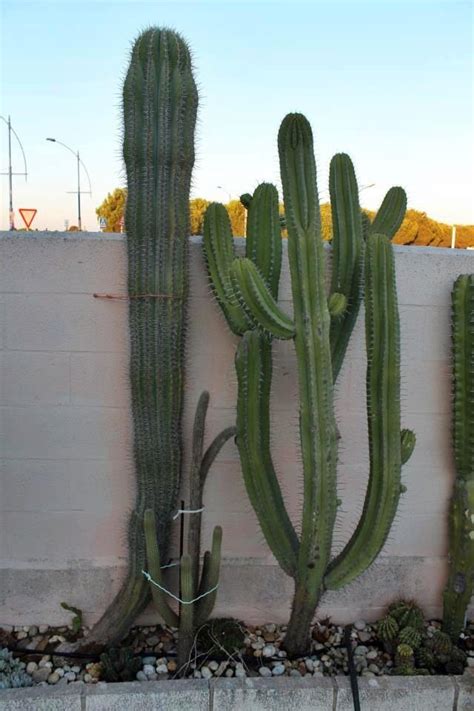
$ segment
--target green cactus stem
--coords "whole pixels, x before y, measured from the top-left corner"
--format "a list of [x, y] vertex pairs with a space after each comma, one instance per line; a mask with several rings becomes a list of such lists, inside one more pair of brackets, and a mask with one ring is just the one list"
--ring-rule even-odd
[[449, 516], [449, 575], [444, 595], [443, 628], [451, 637], [453, 641], [457, 641], [465, 623], [467, 608], [474, 592], [474, 274], [459, 276], [454, 285], [452, 296], [452, 338], [453, 360], [453, 434], [456, 475]]
[[123, 153], [127, 177], [127, 197], [125, 220], [127, 238], [130, 350], [130, 377], [134, 439], [134, 453], [136, 484], [136, 501], [130, 517], [128, 532], [128, 570], [121, 589], [81, 647], [90, 648], [119, 641], [149, 600], [149, 588], [142, 574], [146, 559], [143, 520], [145, 509], [150, 507], [156, 514], [158, 543], [162, 557], [166, 558], [172, 512], [175, 508], [181, 469], [181, 420], [183, 404], [184, 354], [188, 276], [189, 199], [191, 175], [194, 163], [194, 136], [198, 98], [188, 46], [179, 34], [168, 29], [150, 28], [141, 33], [134, 44], [123, 88]]
[[[289, 654], [303, 654], [309, 646], [309, 626], [323, 589], [348, 583], [371, 564], [385, 542], [401, 492], [400, 474], [403, 436], [400, 430], [399, 385], [399, 326], [392, 251], [388, 236], [374, 233], [369, 221], [361, 216], [354, 170], [347, 155], [336, 155], [331, 165], [331, 186], [335, 231], [333, 241], [333, 278], [329, 298], [325, 288], [325, 258], [321, 230], [311, 126], [301, 114], [289, 114], [282, 123], [278, 139], [293, 302], [292, 319], [278, 305], [279, 260], [277, 271], [268, 270], [279, 258], [274, 242], [281, 239], [277, 225], [278, 201], [273, 186], [260, 185], [252, 197], [244, 196], [249, 212], [247, 243], [246, 258], [235, 258], [231, 236], [221, 205], [210, 205], [205, 219], [204, 248], [214, 292], [234, 333], [242, 336], [235, 359], [238, 380], [237, 439], [246, 489], [267, 542], [283, 570], [295, 580], [295, 593], [284, 645]], [[342, 362], [359, 307], [365, 251], [367, 255], [366, 291], [368, 370], [367, 393], [369, 416], [371, 470], [363, 516], [349, 545], [330, 563], [332, 538], [338, 501], [336, 490], [337, 434], [334, 412], [333, 383]], [[303, 503], [301, 535], [297, 535], [287, 512], [269, 449], [269, 397], [272, 371], [271, 352], [273, 338], [292, 340], [296, 351], [300, 406], [300, 435], [303, 470]], [[392, 227], [400, 217], [400, 202], [392, 198], [384, 202], [378, 222]], [[270, 198], [265, 209], [262, 194]], [[261, 217], [266, 208], [269, 213], [267, 220]], [[259, 220], [250, 220], [253, 209]]]
[[157, 534], [158, 529], [155, 513], [152, 509], [147, 509], [144, 514], [144, 524], [147, 564], [144, 568], [150, 578], [150, 589], [155, 607], [164, 621], [171, 626], [178, 627], [178, 673], [184, 674], [188, 664], [196, 631], [208, 619], [215, 605], [220, 568], [222, 537], [222, 530], [220, 526], [214, 527], [211, 551], [205, 551], [200, 571], [201, 541], [201, 528], [204, 487], [209, 470], [224, 444], [236, 434], [236, 427], [228, 427], [217, 435], [204, 452], [205, 421], [209, 402], [209, 393], [205, 390], [200, 396], [196, 410], [192, 437], [193, 445], [189, 480], [190, 510], [186, 553], [179, 560], [179, 576], [182, 602], [177, 613], [174, 608], [163, 577], [160, 550]]
[[378, 622], [377, 627], [377, 631], [380, 639], [384, 642], [391, 642], [397, 637], [399, 630], [399, 626], [395, 618], [390, 615], [387, 615]]

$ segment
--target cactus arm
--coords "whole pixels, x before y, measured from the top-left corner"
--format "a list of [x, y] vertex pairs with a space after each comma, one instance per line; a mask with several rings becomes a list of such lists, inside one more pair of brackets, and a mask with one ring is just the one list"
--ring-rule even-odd
[[226, 442], [233, 437], [235, 437], [237, 430], [235, 426], [229, 426], [216, 435], [214, 439], [206, 450], [202, 459], [200, 470], [201, 486], [203, 487], [209, 470], [220, 451]]
[[332, 269], [331, 292], [343, 294], [347, 300], [347, 306], [342, 318], [332, 320], [330, 333], [333, 374], [335, 382], [340, 371], [351, 335], [358, 316], [362, 290], [364, 247], [362, 219], [359, 203], [357, 182], [352, 162], [348, 155], [341, 153], [334, 156], [331, 161], [329, 183], [333, 229], [332, 250]]
[[407, 204], [407, 199], [405, 191], [400, 187], [391, 187], [387, 193], [374, 219], [369, 228], [369, 234], [383, 234], [392, 240], [402, 223], [406, 212]]
[[[179, 627], [177, 657], [178, 668], [181, 672], [183, 666], [187, 664], [189, 660], [194, 640], [194, 611], [195, 603], [189, 604], [181, 604], [180, 609]], [[192, 573], [192, 561], [190, 555], [186, 554], [181, 556], [180, 567], [181, 599], [185, 602], [191, 602], [194, 598], [195, 583]]]
[[[144, 516], [144, 527], [146, 550], [147, 564], [148, 572], [153, 580], [162, 585], [161, 562], [158, 544], [156, 534], [156, 520], [154, 511], [151, 509], [146, 509]], [[150, 582], [150, 588], [153, 600], [156, 608], [166, 624], [176, 627], [178, 624], [178, 616], [169, 605], [165, 597], [165, 593]]]
[[237, 422], [237, 438], [244, 480], [250, 501], [257, 515], [264, 537], [283, 570], [289, 575], [295, 575], [298, 539], [285, 507], [281, 491], [271, 458], [269, 439], [269, 383], [271, 379], [271, 345], [265, 336], [250, 331], [245, 333], [238, 347], [236, 355], [236, 368], [238, 379]]
[[301, 634], [307, 638], [309, 624], [321, 592], [323, 575], [329, 560], [337, 504], [336, 481], [337, 439], [333, 403], [333, 384], [330, 343], [330, 318], [325, 290], [323, 244], [321, 234], [312, 133], [309, 123], [301, 114], [288, 114], [281, 124], [278, 141], [288, 237], [288, 251], [291, 277], [296, 335], [294, 340], [297, 359], [300, 403], [300, 436], [302, 452], [304, 484], [302, 528], [298, 562], [296, 598], [302, 606], [301, 620], [288, 628], [286, 640], [287, 651], [306, 643]]
[[281, 310], [254, 263], [246, 258], [234, 260], [231, 269], [231, 275], [235, 286], [235, 290], [239, 295], [241, 302], [259, 328], [266, 331], [274, 337], [282, 339], [290, 339], [294, 337], [294, 325], [292, 319]]
[[[217, 587], [219, 578], [221, 559], [222, 529], [220, 526], [216, 526], [213, 531], [211, 552], [207, 551], [204, 558], [206, 562], [203, 568], [200, 584], [198, 590], [198, 595], [204, 595], [195, 604], [195, 627], [197, 628], [203, 624], [211, 614], [214, 607], [217, 595]], [[207, 594], [209, 590], [213, 591]]]
[[256, 188], [248, 207], [246, 250], [246, 257], [252, 261], [255, 265], [267, 284], [273, 297], [277, 299], [281, 268], [282, 246], [278, 199], [278, 194], [274, 185], [263, 183]]
[[370, 235], [367, 242], [365, 299], [366, 313], [366, 337], [368, 358], [367, 373], [367, 395], [370, 465], [369, 481], [362, 514], [355, 532], [343, 550], [330, 565], [325, 581], [326, 587], [336, 589], [350, 582], [367, 568], [374, 560], [384, 545], [396, 512], [400, 495], [401, 453], [400, 422], [400, 347], [399, 321], [395, 281], [395, 267], [391, 242], [383, 235]]
[[212, 203], [206, 210], [204, 221], [204, 228], [203, 247], [213, 291], [231, 329], [236, 335], [240, 335], [253, 326], [234, 294], [230, 276], [230, 268], [235, 256], [233, 238], [228, 214], [224, 206], [218, 203]]
[[474, 592], [474, 275], [461, 275], [455, 282], [452, 297], [453, 322], [452, 331], [454, 383], [453, 390], [454, 398], [453, 431], [456, 474], [449, 516], [449, 575], [443, 598], [443, 627], [456, 644], [464, 625], [468, 605]]

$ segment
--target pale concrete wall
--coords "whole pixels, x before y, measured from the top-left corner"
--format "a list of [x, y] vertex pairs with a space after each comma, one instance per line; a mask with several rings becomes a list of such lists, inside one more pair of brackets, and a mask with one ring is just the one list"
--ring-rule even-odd
[[[121, 235], [74, 235], [35, 233], [19, 237], [4, 233], [0, 239], [2, 272], [0, 285], [3, 460], [0, 484], [0, 623], [58, 622], [68, 618], [58, 605], [63, 599], [84, 609], [92, 622], [99, 615], [119, 583], [125, 564], [125, 525], [134, 494], [127, 373], [128, 341], [127, 302], [93, 299], [93, 292], [125, 293], [126, 267], [124, 243]], [[385, 603], [398, 594], [416, 596], [430, 614], [439, 614], [446, 569], [447, 536], [446, 513], [454, 473], [450, 442], [450, 291], [457, 274], [473, 271], [474, 256], [466, 251], [395, 247], [402, 333], [403, 425], [415, 429], [419, 443], [402, 476], [409, 490], [402, 498], [395, 526], [378, 562], [355, 583], [338, 593], [327, 593], [320, 611], [342, 621], [376, 617]], [[224, 562], [218, 610], [253, 621], [286, 619], [292, 584], [280, 571], [263, 540], [243, 486], [235, 444], [228, 443], [211, 471], [206, 489], [203, 540], [209, 541], [213, 524], [224, 526]], [[208, 440], [222, 427], [233, 423], [236, 392], [233, 360], [236, 342], [210, 296], [198, 238], [191, 245], [191, 285], [185, 430], [187, 443], [197, 397], [204, 387], [211, 391]], [[335, 551], [348, 537], [361, 510], [368, 468], [364, 371], [364, 330], [361, 316], [337, 389], [338, 422], [342, 434], [338, 483], [343, 501], [335, 539]], [[297, 421], [296, 372], [291, 343], [276, 343], [273, 406], [273, 453], [291, 516], [297, 521], [301, 502]], [[290, 310], [289, 274], [285, 263], [281, 289], [282, 304]]]

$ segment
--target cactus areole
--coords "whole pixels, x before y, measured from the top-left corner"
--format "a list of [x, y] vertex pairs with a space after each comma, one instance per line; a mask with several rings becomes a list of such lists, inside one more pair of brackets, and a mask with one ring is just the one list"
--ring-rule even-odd
[[146, 564], [144, 513], [147, 508], [156, 516], [158, 544], [162, 555], [166, 559], [170, 526], [180, 481], [181, 465], [181, 424], [184, 376], [184, 350], [188, 283], [189, 192], [194, 159], [194, 136], [198, 98], [188, 46], [179, 34], [167, 29], [151, 28], [143, 32], [134, 43], [123, 89], [123, 153], [127, 177], [127, 199], [125, 217], [127, 241], [130, 347], [130, 377], [134, 440], [134, 460], [136, 479], [136, 497], [128, 528], [128, 570], [122, 587], [87, 639], [87, 647], [113, 643], [121, 639], [150, 598], [149, 587], [142, 574]]
[[[262, 183], [247, 202], [248, 208], [246, 258], [236, 258], [228, 219], [223, 205], [211, 204], [205, 216], [204, 249], [213, 290], [232, 330], [241, 337], [235, 358], [238, 381], [237, 439], [246, 489], [266, 540], [282, 569], [295, 580], [295, 592], [285, 642], [287, 653], [294, 655], [305, 653], [309, 646], [309, 628], [321, 595], [326, 588], [338, 588], [352, 581], [373, 562], [387, 539], [401, 493], [401, 465], [413, 451], [415, 435], [400, 428], [400, 339], [393, 253], [390, 240], [402, 222], [406, 207], [406, 195], [401, 188], [391, 188], [373, 222], [362, 216], [353, 166], [348, 155], [338, 154], [331, 160], [330, 187], [333, 222], [332, 277], [330, 295], [325, 288], [325, 257], [322, 239], [311, 126], [302, 114], [290, 114], [282, 121], [278, 142], [288, 241], [288, 253], [293, 303], [293, 318], [282, 311], [277, 303], [281, 261], [281, 236], [276, 187]], [[357, 316], [363, 290], [365, 294], [367, 361], [367, 399], [370, 463], [369, 480], [361, 519], [351, 539], [335, 558], [330, 553], [338, 503], [336, 473], [338, 439], [334, 407], [334, 387]], [[287, 512], [270, 453], [270, 393], [272, 373], [272, 339], [293, 340], [296, 353], [299, 388], [299, 418], [303, 476], [303, 498], [300, 533], [296, 532]]]

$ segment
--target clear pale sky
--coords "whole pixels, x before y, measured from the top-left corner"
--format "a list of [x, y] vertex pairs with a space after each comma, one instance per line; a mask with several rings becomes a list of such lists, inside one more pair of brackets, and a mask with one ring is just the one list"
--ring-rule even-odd
[[[39, 209], [33, 227], [64, 230], [64, 220], [76, 225], [76, 197], [65, 192], [76, 189], [75, 158], [62, 147], [45, 141], [49, 135], [79, 150], [92, 179], [93, 196], [83, 195], [83, 224], [89, 231], [97, 228], [95, 208], [114, 187], [124, 185], [121, 151], [120, 93], [131, 42], [143, 28], [153, 24], [172, 26], [184, 35], [192, 47], [201, 94], [193, 195], [226, 202], [228, 197], [218, 184], [234, 197], [251, 190], [262, 180], [279, 183], [276, 138], [281, 119], [289, 111], [303, 111], [312, 123], [315, 136], [321, 198], [326, 198], [329, 160], [336, 151], [347, 151], [354, 160], [360, 185], [376, 183], [362, 194], [365, 206], [375, 208], [390, 185], [404, 185], [411, 207], [426, 211], [432, 217], [450, 223], [474, 223], [472, 49], [472, 6], [470, 2], [420, 0], [388, 2], [288, 1], [217, 2], [59, 1], [1, 0], [1, 115], [10, 116], [27, 154], [29, 177], [14, 179], [14, 206]], [[8, 178], [2, 176], [1, 228], [8, 228]], [[1, 122], [1, 171], [8, 167], [5, 123]], [[14, 143], [13, 169], [22, 170], [21, 154]]]

